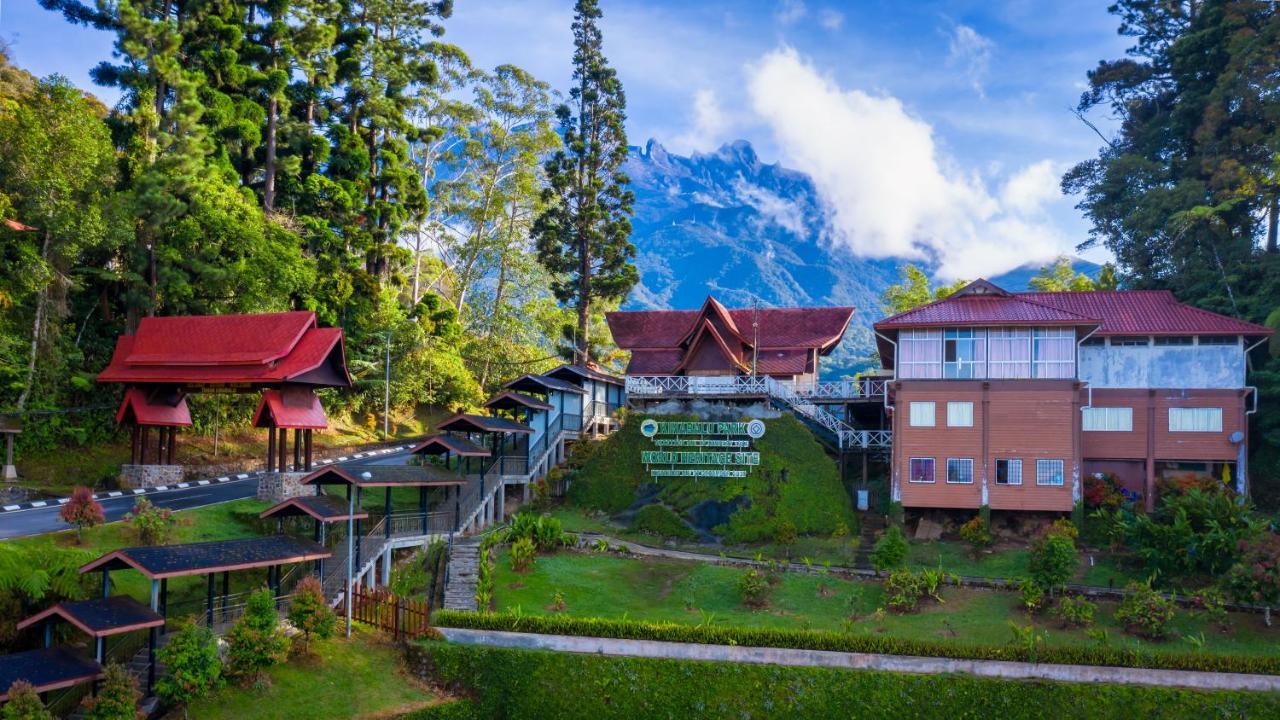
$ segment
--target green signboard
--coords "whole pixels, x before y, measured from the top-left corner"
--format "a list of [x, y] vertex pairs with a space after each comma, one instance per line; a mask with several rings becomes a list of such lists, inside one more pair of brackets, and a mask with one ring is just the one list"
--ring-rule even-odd
[[760, 453], [750, 449], [751, 441], [764, 436], [765, 424], [759, 420], [740, 422], [666, 421], [648, 418], [641, 423], [641, 434], [652, 441], [657, 450], [642, 450], [641, 459], [653, 477], [738, 478], [746, 477], [750, 468], [760, 464]]

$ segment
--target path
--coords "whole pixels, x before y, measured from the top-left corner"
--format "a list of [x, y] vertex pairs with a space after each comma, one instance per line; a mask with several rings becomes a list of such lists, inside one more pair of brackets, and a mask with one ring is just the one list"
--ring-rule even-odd
[[962, 673], [990, 678], [1132, 685], [1154, 687], [1181, 687], [1198, 689], [1273, 692], [1280, 691], [1280, 676], [1076, 665], [937, 658], [782, 648], [768, 648], [587, 637], [447, 628], [437, 628], [448, 641], [463, 644], [618, 656], [872, 670], [901, 673], [930, 674]]
[[[129, 490], [97, 494], [108, 522], [118, 521], [133, 508], [137, 495], [145, 494], [156, 506], [173, 510], [184, 510], [256, 496], [259, 473], [255, 472], [185, 482], [159, 491], [151, 490], [145, 493], [135, 493]], [[56, 500], [46, 500], [34, 507], [29, 506], [0, 514], [0, 539], [41, 534], [66, 530], [69, 526], [58, 517], [61, 504]], [[408, 445], [400, 445], [393, 448], [364, 451], [348, 456], [344, 455], [330, 462], [321, 461], [314, 464], [317, 468], [327, 464], [361, 463], [392, 464], [403, 464], [409, 456]]]
[[479, 549], [481, 537], [477, 536], [457, 536], [450, 549], [450, 556], [448, 562], [448, 575], [444, 593], [444, 608], [452, 610], [476, 611], [477, 607], [475, 596], [478, 579]]

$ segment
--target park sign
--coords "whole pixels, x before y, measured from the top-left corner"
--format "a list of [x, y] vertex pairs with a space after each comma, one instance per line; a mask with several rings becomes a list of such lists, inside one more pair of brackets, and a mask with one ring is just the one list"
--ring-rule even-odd
[[765, 434], [765, 424], [758, 419], [742, 422], [680, 421], [663, 421], [647, 418], [641, 423], [641, 433], [659, 449], [642, 451], [641, 459], [652, 477], [745, 478], [751, 468], [760, 465], [760, 453], [750, 449], [752, 440], [758, 439]]

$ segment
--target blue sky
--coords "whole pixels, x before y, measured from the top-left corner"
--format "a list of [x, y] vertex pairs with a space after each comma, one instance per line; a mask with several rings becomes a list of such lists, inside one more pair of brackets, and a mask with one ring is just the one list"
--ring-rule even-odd
[[[933, 257], [944, 274], [969, 276], [1066, 250], [1085, 238], [1087, 225], [1056, 187], [1063, 169], [1096, 153], [1100, 140], [1070, 113], [1083, 89], [1086, 71], [1102, 59], [1119, 56], [1127, 46], [1104, 2], [1006, 0], [913, 2], [839, 2], [835, 0], [602, 0], [606, 53], [618, 71], [628, 95], [628, 131], [634, 145], [653, 137], [676, 152], [709, 151], [735, 138], [751, 141], [765, 162], [777, 162], [810, 173], [834, 212], [835, 226], [852, 252], [869, 256]], [[515, 63], [562, 89], [569, 84], [572, 0], [458, 0], [444, 38], [462, 47], [479, 66]], [[58, 72], [89, 88], [88, 69], [111, 54], [111, 36], [71, 25], [31, 0], [0, 0], [0, 38], [9, 44], [16, 62], [40, 75]], [[1105, 129], [1111, 125], [1104, 116], [1092, 118]]]

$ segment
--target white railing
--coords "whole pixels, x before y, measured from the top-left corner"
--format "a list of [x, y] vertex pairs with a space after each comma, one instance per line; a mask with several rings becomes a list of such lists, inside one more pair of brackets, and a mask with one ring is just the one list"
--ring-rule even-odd
[[789, 387], [791, 394], [804, 398], [833, 400], [884, 399], [889, 381], [882, 379], [863, 379], [799, 383], [779, 380], [766, 376], [627, 376], [626, 381], [626, 392], [630, 395], [644, 397], [695, 395], [723, 396], [728, 395], [767, 395], [770, 383]]

